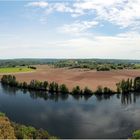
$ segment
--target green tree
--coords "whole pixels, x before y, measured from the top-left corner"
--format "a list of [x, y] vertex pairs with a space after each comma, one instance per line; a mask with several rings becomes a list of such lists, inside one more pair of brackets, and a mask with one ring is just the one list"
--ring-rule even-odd
[[95, 90], [95, 94], [102, 94], [103, 93], [103, 89], [102, 86], [98, 86], [96, 92]]
[[48, 81], [44, 81], [43, 86], [45, 90], [48, 90], [48, 84], [49, 86]]
[[140, 91], [140, 77], [136, 77], [134, 80], [134, 91]]
[[61, 84], [59, 88], [60, 92], [60, 93], [65, 94], [69, 93], [69, 91], [65, 84], [62, 84], [62, 86]]
[[53, 93], [55, 92], [55, 83], [53, 82], [52, 81], [49, 85], [49, 91]]
[[77, 86], [73, 88], [72, 93], [73, 94], [82, 94], [82, 91], [79, 86]]
[[87, 87], [86, 86], [83, 92], [84, 95], [89, 95], [93, 94], [93, 91], [91, 90]]
[[22, 87], [24, 88], [28, 88], [28, 86], [27, 82], [23, 82]]

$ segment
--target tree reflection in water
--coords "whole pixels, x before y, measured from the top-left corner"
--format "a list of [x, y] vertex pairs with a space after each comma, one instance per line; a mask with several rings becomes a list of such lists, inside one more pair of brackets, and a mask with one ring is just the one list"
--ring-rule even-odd
[[127, 105], [127, 104], [136, 103], [136, 98], [138, 98], [137, 93], [130, 93], [128, 94], [121, 94], [121, 103]]
[[[58, 100], [63, 100], [63, 101], [68, 99], [69, 95], [70, 94], [58, 94], [52, 93], [54, 94], [50, 93], [41, 91], [31, 91], [23, 89], [22, 90], [17, 88], [12, 87], [5, 85], [1, 85], [1, 87], [4, 93], [6, 94], [15, 95], [20, 92], [24, 93], [22, 94], [27, 94], [27, 93], [29, 94], [31, 98], [36, 99], [41, 98], [45, 100], [52, 100], [56, 102], [60, 101]], [[131, 104], [132, 103], [136, 103], [136, 99], [140, 97], [140, 93], [126, 93], [124, 94], [103, 94], [87, 95], [70, 95], [76, 100], [80, 100], [84, 98], [85, 101], [88, 101], [91, 96], [95, 96], [98, 101], [107, 100], [111, 100], [109, 99], [113, 96], [116, 96], [117, 99], [121, 100], [121, 103], [125, 105]]]

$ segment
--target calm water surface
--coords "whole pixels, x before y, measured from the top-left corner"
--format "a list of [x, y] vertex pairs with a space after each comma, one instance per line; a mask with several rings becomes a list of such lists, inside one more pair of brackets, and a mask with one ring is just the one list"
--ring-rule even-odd
[[43, 128], [47, 130], [51, 135], [57, 136], [61, 138], [127, 138], [131, 136], [132, 131], [136, 129], [140, 129], [140, 94], [136, 93], [127, 95], [99, 96], [93, 96], [91, 97], [87, 96], [83, 97], [79, 96], [63, 95], [60, 96], [36, 92], [31, 93], [7, 87], [2, 87], [0, 84], [0, 111], [5, 112], [10, 119], [15, 122], [33, 126], [37, 128]]

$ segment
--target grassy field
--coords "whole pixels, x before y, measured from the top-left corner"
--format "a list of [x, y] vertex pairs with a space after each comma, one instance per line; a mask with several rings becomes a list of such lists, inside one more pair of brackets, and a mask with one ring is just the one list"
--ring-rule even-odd
[[23, 72], [28, 72], [35, 71], [33, 69], [26, 67], [8, 67], [6, 68], [0, 68], [0, 73], [10, 73]]

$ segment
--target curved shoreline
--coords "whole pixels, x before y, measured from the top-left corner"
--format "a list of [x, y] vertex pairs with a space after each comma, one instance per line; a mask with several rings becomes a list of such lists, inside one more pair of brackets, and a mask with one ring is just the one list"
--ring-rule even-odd
[[127, 93], [140, 91], [140, 77], [136, 77], [135, 79], [131, 79], [123, 80], [118, 83], [116, 83], [116, 86], [117, 92], [112, 90], [108, 87], [103, 87], [99, 86], [95, 91], [92, 90], [87, 87], [84, 88], [84, 90], [79, 87], [81, 86], [77, 86], [73, 87], [72, 91], [69, 91], [68, 87], [64, 84], [59, 85], [59, 84], [55, 82], [41, 81], [35, 80], [31, 80], [29, 84], [26, 82], [21, 82], [17, 81], [15, 76], [13, 75], [3, 75], [3, 77], [1, 79], [1, 83], [4, 85], [8, 85], [12, 87], [16, 87], [20, 89], [34, 90], [39, 91], [48, 91], [52, 93], [72, 94], [81, 95], [85, 95], [102, 94], [108, 94], [123, 93]]

